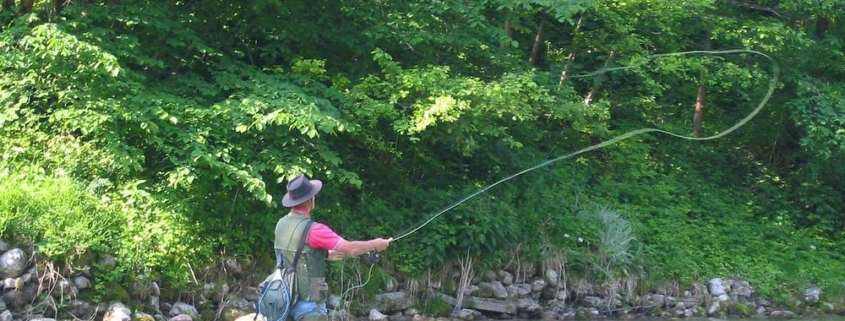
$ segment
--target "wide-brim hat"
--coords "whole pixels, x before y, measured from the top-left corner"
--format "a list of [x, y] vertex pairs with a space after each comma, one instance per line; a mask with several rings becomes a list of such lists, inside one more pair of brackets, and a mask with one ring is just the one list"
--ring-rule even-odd
[[322, 182], [319, 180], [310, 180], [304, 175], [299, 175], [290, 181], [287, 185], [287, 192], [283, 197], [281, 202], [284, 207], [293, 207], [303, 203], [318, 194], [322, 187]]

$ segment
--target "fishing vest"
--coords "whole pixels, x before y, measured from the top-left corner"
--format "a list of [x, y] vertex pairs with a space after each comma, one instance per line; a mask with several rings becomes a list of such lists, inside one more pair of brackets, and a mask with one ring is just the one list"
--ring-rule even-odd
[[[296, 280], [295, 289], [298, 295], [298, 300], [321, 302], [326, 299], [328, 287], [325, 281], [326, 261], [329, 254], [326, 250], [314, 250], [306, 243], [303, 249], [296, 267]], [[276, 254], [283, 254], [283, 269], [292, 265], [301, 237], [307, 236], [305, 228], [310, 218], [297, 213], [292, 212], [279, 219], [275, 228], [274, 248]]]

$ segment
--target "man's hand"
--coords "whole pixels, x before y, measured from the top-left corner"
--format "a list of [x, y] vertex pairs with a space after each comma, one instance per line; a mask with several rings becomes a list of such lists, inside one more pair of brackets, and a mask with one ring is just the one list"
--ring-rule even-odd
[[378, 238], [372, 240], [374, 246], [374, 250], [378, 251], [379, 252], [383, 251], [389, 246], [391, 241], [392, 241], [392, 238], [388, 239]]
[[327, 260], [332, 261], [340, 260], [346, 257], [346, 255], [342, 252], [333, 250], [329, 250], [328, 252], [328, 256]]

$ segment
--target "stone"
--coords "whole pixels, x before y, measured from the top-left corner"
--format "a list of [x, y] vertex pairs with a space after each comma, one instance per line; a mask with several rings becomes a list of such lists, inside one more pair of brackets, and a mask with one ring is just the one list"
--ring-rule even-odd
[[99, 258], [98, 264], [103, 270], [107, 271], [111, 271], [115, 268], [117, 264], [117, 260], [114, 256], [107, 254], [106, 254]]
[[462, 309], [456, 313], [455, 316], [456, 317], [462, 320], [469, 321], [474, 320], [479, 313], [476, 311], [469, 309]]
[[726, 293], [723, 281], [719, 278], [714, 278], [709, 281], [709, 291], [711, 295], [712, 296], [717, 297], [726, 294]]
[[480, 292], [487, 294], [481, 296], [487, 296], [499, 299], [505, 299], [509, 296], [507, 290], [503, 284], [497, 281], [493, 281], [491, 282], [483, 282], [479, 283]]
[[172, 318], [181, 314], [185, 314], [191, 316], [191, 318], [196, 318], [199, 314], [197, 309], [193, 306], [189, 304], [182, 302], [175, 302], [171, 308], [168, 313]]
[[414, 300], [404, 292], [392, 292], [390, 293], [384, 293], [376, 295], [372, 309], [390, 313], [404, 310], [413, 306]]
[[84, 276], [80, 275], [73, 278], [73, 286], [80, 290], [84, 290], [90, 286], [90, 280]]
[[14, 248], [3, 253], [0, 257], [0, 279], [13, 278], [17, 278], [25, 273], [27, 265], [27, 257], [25, 252], [18, 248]]
[[805, 302], [810, 303], [815, 303], [819, 302], [820, 298], [820, 296], [822, 292], [820, 288], [814, 286], [809, 288], [805, 290], [804, 294], [804, 298]]
[[497, 280], [501, 282], [503, 285], [508, 286], [512, 285], [514, 283], [514, 279], [513, 275], [509, 272], [505, 270], [501, 270], [497, 272]]
[[547, 284], [545, 280], [541, 279], [535, 279], [531, 284], [531, 291], [534, 292], [540, 292], [545, 288]]
[[388, 317], [384, 314], [375, 309], [371, 309], [369, 313], [368, 320], [371, 321], [387, 321]]
[[10, 311], [6, 310], [1, 312], [0, 315], [0, 321], [12, 321], [14, 318]]
[[96, 306], [88, 302], [81, 300], [72, 300], [66, 308], [68, 314], [72, 315], [80, 319], [93, 319], [96, 314]]
[[169, 319], [169, 321], [193, 321], [193, 319], [190, 315], [184, 314], [179, 314], [175, 316], [174, 316]]
[[544, 275], [544, 279], [546, 282], [548, 284], [556, 287], [559, 283], [559, 274], [556, 270], [549, 268], [550, 269], [546, 269]]
[[121, 303], [113, 303], [108, 309], [103, 318], [103, 321], [131, 321], [131, 317], [132, 313], [126, 306]]

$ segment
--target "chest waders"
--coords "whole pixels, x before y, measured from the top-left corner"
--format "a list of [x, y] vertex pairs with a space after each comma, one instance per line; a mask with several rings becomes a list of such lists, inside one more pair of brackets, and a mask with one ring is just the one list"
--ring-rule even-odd
[[[326, 262], [328, 255], [326, 250], [317, 250], [305, 245], [302, 250], [301, 256], [297, 263], [296, 270], [296, 293], [298, 301], [311, 301], [319, 305], [327, 299], [328, 286], [325, 280]], [[286, 215], [279, 220], [275, 228], [274, 247], [276, 254], [283, 255], [283, 268], [287, 268], [294, 260], [300, 238], [308, 235], [302, 235], [311, 231], [305, 229], [311, 219], [307, 217], [293, 212]], [[327, 314], [318, 316], [305, 316], [299, 321], [327, 321]]]

